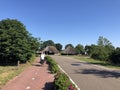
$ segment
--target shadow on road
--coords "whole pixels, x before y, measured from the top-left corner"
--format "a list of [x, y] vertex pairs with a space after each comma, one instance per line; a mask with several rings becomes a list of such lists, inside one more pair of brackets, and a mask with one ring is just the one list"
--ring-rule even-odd
[[80, 66], [80, 64], [74, 63], [75, 64], [70, 64], [73, 66]]
[[91, 63], [83, 62], [75, 62], [70, 65], [75, 66], [79, 66], [83, 64], [89, 64]]
[[32, 66], [41, 66], [40, 63], [33, 63]]
[[120, 72], [114, 71], [101, 70], [93, 69], [83, 69], [82, 71], [80, 70], [81, 71], [76, 71], [76, 73], [85, 74], [91, 74], [102, 77], [103, 78], [107, 78], [111, 77], [116, 78], [120, 78]]
[[48, 82], [44, 85], [46, 86], [41, 90], [53, 90], [54, 86], [53, 82]]

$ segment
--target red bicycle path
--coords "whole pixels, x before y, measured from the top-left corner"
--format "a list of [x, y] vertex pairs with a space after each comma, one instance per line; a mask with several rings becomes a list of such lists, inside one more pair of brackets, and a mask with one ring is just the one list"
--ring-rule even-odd
[[39, 57], [37, 57], [36, 60], [37, 62], [33, 64], [33, 65], [29, 67], [25, 70], [19, 75], [14, 78], [7, 83], [1, 90], [52, 90], [53, 86], [54, 76], [52, 73], [51, 75], [47, 64], [45, 63], [42, 67], [39, 63]]

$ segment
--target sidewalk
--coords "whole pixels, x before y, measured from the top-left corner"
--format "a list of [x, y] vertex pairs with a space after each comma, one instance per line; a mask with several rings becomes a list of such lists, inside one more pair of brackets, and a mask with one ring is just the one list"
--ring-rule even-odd
[[18, 76], [9, 81], [1, 90], [52, 90], [53, 83], [54, 77], [54, 75], [49, 73], [51, 72], [48, 70], [48, 66], [46, 63], [44, 66], [40, 66], [39, 62], [38, 64], [39, 58], [36, 58], [37, 62], [38, 63], [34, 63], [33, 66], [31, 66], [28, 68]]

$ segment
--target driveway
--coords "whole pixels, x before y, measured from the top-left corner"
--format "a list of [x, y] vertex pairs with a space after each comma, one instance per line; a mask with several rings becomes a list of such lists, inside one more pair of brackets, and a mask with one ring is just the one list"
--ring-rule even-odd
[[60, 56], [54, 55], [52, 56], [51, 56], [60, 66], [72, 79], [77, 85], [80, 89], [81, 90], [120, 90], [120, 71], [118, 70], [111, 70], [111, 69], [96, 65], [90, 64], [86, 62], [81, 61], [79, 60], [64, 56]]

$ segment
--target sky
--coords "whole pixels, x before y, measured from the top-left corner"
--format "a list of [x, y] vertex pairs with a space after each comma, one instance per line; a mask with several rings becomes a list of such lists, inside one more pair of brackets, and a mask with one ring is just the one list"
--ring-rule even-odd
[[41, 38], [42, 41], [52, 40], [56, 43], [60, 43], [64, 46], [68, 44], [73, 44], [73, 46], [75, 46], [79, 44], [86, 45], [97, 44], [97, 43], [99, 36], [102, 36], [106, 38], [111, 42], [113, 46], [118, 47], [120, 47], [120, 0], [0, 0], [0, 20], [6, 19], [8, 18], [12, 19], [16, 19], [22, 22], [26, 27], [26, 28], [34, 37]]

